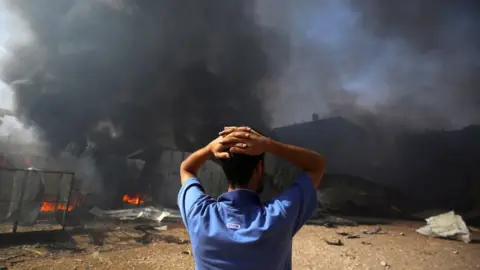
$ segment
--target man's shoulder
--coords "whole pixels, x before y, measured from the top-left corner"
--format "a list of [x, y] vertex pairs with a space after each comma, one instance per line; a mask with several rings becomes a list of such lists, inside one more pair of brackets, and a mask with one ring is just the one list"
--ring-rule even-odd
[[311, 194], [316, 193], [316, 189], [311, 179], [307, 173], [302, 173], [297, 176], [294, 180], [289, 186], [278, 192], [278, 194], [272, 200], [280, 199], [284, 200], [286, 196], [292, 199], [300, 199], [304, 198], [305, 193]]
[[285, 216], [286, 214], [287, 208], [293, 205], [303, 205], [304, 202], [316, 201], [317, 197], [317, 193], [315, 187], [312, 182], [310, 178], [307, 173], [302, 173], [293, 181], [291, 185], [286, 188], [277, 195], [272, 198], [272, 199], [265, 202], [265, 208], [267, 209], [267, 213], [272, 213], [276, 214], [282, 211]]

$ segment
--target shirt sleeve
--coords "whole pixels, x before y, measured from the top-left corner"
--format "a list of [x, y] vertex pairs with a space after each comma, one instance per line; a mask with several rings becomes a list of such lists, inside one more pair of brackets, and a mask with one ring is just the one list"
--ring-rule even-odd
[[293, 222], [293, 235], [295, 235], [306, 222], [312, 217], [318, 206], [316, 191], [315, 187], [307, 174], [303, 173], [296, 180], [292, 185], [278, 196], [274, 201], [274, 203], [280, 206], [287, 218]]
[[203, 187], [200, 182], [197, 178], [192, 177], [185, 182], [180, 189], [177, 200], [179, 208], [184, 224], [188, 229], [188, 220], [193, 208], [200, 203], [209, 196], [205, 194]]

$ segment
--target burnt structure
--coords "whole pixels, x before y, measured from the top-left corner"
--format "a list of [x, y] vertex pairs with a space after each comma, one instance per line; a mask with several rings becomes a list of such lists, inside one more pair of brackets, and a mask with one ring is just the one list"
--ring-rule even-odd
[[[423, 133], [406, 133], [388, 136], [375, 130], [365, 129], [341, 117], [313, 121], [275, 129], [274, 132], [280, 140], [319, 151], [328, 158], [328, 169], [320, 188], [320, 193], [337, 189], [334, 196], [324, 196], [324, 206], [342, 212], [353, 213], [386, 212], [392, 207], [410, 213], [427, 209], [453, 209], [458, 212], [476, 215], [473, 211], [480, 208], [480, 168], [476, 165], [480, 164], [480, 126], [471, 126], [460, 130], [450, 131], [427, 131]], [[388, 205], [385, 209], [381, 204]], [[321, 202], [323, 196], [319, 196]]]
[[[430, 209], [455, 210], [469, 219], [478, 215], [480, 188], [477, 180], [480, 176], [479, 169], [474, 166], [480, 162], [480, 127], [474, 126], [455, 131], [432, 131], [416, 134], [402, 134], [390, 137], [359, 126], [343, 118], [316, 119], [310, 122], [274, 129], [270, 135], [284, 142], [317, 150], [326, 156], [328, 161], [328, 169], [319, 189], [318, 196], [320, 207], [329, 212], [358, 215], [409, 217], [414, 213]], [[124, 195], [139, 196], [148, 204], [176, 208], [176, 195], [180, 187], [178, 169], [181, 162], [189, 153], [155, 146], [138, 150], [126, 155], [120, 155], [113, 150], [90, 148], [78, 158], [74, 156], [60, 158], [36, 157], [25, 155], [14, 155], [1, 160], [2, 166], [22, 168], [32, 166], [42, 168], [78, 170], [77, 180], [79, 192], [86, 196], [85, 207], [98, 206], [104, 209], [115, 209], [133, 206], [125, 203]], [[267, 155], [266, 162], [266, 189], [261, 199], [267, 200], [288, 186], [298, 172], [292, 166], [277, 158]], [[200, 177], [208, 193], [218, 196], [226, 190], [226, 182], [220, 168], [211, 161], [202, 169]], [[98, 175], [86, 174], [81, 164], [86, 153], [93, 162], [93, 166], [98, 169]], [[96, 191], [89, 191], [88, 186], [93, 182], [101, 182], [101, 188]]]

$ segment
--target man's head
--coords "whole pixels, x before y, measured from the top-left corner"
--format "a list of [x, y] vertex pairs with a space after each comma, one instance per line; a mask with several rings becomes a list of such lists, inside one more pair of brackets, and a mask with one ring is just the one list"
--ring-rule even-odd
[[261, 193], [263, 189], [263, 184], [264, 154], [253, 156], [246, 155], [240, 154], [231, 154], [230, 158], [224, 159], [219, 159], [220, 164], [226, 176], [228, 183], [229, 181], [230, 188], [235, 189], [243, 188], [246, 189], [250, 189], [258, 193]]

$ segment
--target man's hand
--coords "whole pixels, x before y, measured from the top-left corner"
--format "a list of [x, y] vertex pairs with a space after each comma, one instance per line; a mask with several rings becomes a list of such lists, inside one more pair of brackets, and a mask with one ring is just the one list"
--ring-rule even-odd
[[229, 152], [226, 152], [224, 151], [233, 145], [225, 144], [221, 143], [222, 139], [223, 141], [223, 137], [219, 136], [218, 138], [209, 143], [208, 147], [211, 153], [218, 159], [226, 159], [230, 157], [230, 156]]
[[218, 136], [218, 138], [209, 143], [208, 145], [200, 149], [193, 153], [183, 161], [180, 167], [181, 182], [183, 186], [183, 183], [190, 178], [198, 176], [196, 175], [201, 166], [210, 158], [212, 154], [219, 159], [230, 158], [230, 153], [224, 151], [234, 145], [232, 144], [219, 143], [223, 138]]
[[307, 149], [291, 145], [281, 143], [265, 137], [252, 129], [248, 127], [225, 127], [223, 131], [218, 134], [224, 138], [219, 143], [227, 145], [233, 145], [229, 152], [234, 153], [252, 155], [259, 155], [265, 152], [269, 152], [285, 159], [297, 166], [301, 168], [304, 172], [308, 174], [315, 187], [319, 187], [318, 186], [326, 168], [325, 160], [322, 156], [315, 152]]
[[259, 155], [267, 151], [270, 140], [252, 129], [248, 127], [226, 127], [223, 131], [219, 133], [221, 137], [218, 142], [226, 148], [230, 147], [230, 153], [237, 154], [243, 154], [252, 156]]

